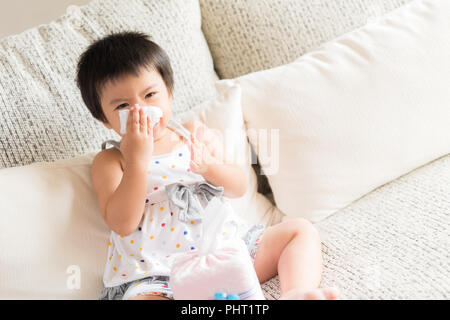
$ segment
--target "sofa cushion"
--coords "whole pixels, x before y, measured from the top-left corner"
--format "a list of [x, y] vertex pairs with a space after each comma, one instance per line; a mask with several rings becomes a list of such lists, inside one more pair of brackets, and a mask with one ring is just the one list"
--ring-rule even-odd
[[0, 299], [95, 299], [101, 290], [101, 275], [106, 259], [106, 249], [109, 234], [107, 225], [103, 222], [91, 184], [89, 171], [95, 152], [74, 158], [61, 160], [50, 163], [38, 162], [24, 166], [0, 169], [0, 235], [1, 240], [0, 263]]
[[99, 150], [102, 140], [119, 138], [118, 134], [108, 130], [99, 122], [93, 118], [85, 106], [75, 82], [76, 66], [79, 56], [91, 42], [113, 32], [129, 30], [145, 32], [168, 52], [174, 72], [175, 86], [173, 105], [173, 113], [175, 117], [179, 114], [212, 97], [214, 93], [214, 82], [217, 78], [209, 50], [201, 30], [201, 19], [198, 1], [194, 0], [179, 1], [175, 0], [133, 0], [129, 1], [113, 0], [96, 0], [84, 6], [70, 6], [66, 14], [50, 23], [30, 29], [18, 35], [10, 36], [0, 40], [0, 134], [0, 168], [27, 164], [38, 161], [51, 161], [68, 158]]
[[[450, 241], [450, 154], [432, 162], [379, 188], [331, 216], [316, 224], [321, 236], [324, 266], [321, 287], [335, 286], [340, 289], [340, 299], [375, 299], [380, 300], [403, 299], [441, 299], [448, 300], [450, 296], [450, 255], [449, 251]], [[267, 299], [277, 299], [280, 295], [278, 276], [262, 285]]]
[[320, 232], [324, 246], [324, 259], [325, 267], [322, 285], [342, 288], [343, 296], [348, 299], [450, 299], [450, 256], [448, 248], [450, 247], [450, 154], [414, 171], [378, 189], [354, 204], [316, 225]]
[[248, 1], [232, 0], [200, 0], [202, 15], [202, 29], [212, 54], [216, 71], [221, 78], [232, 78], [249, 73], [266, 69], [292, 62], [301, 55], [317, 47], [323, 43], [363, 25], [372, 20], [412, 0], [337, 0], [333, 1], [325, 0], [304, 1], [292, 0], [252, 0]]
[[272, 188], [277, 206], [288, 218], [303, 217], [316, 222], [344, 207], [376, 188], [414, 169], [450, 152], [450, 107], [450, 91], [447, 86], [450, 81], [450, 2], [445, 0], [414, 1], [359, 29], [344, 35], [303, 56], [291, 64], [242, 76], [234, 80], [242, 86], [244, 118], [248, 129], [257, 134], [249, 134], [249, 139], [257, 151], [259, 160]]

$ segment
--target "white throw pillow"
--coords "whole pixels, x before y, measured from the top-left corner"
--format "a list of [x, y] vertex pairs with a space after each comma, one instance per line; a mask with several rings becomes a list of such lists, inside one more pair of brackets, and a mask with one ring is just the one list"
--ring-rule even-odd
[[[288, 218], [305, 217], [316, 223], [376, 188], [430, 161], [450, 152], [450, 0], [418, 0], [410, 3], [359, 29], [344, 35], [301, 57], [290, 64], [242, 76], [234, 80], [242, 86], [244, 120], [249, 130], [250, 142], [254, 145], [270, 183], [277, 206]], [[265, 144], [257, 141], [266, 135], [260, 129], [275, 129], [273, 139], [274, 153], [270, 158], [271, 163], [265, 163]]]
[[99, 296], [102, 284], [101, 277], [107, 254], [106, 249], [109, 235], [108, 228], [101, 218], [89, 174], [90, 165], [95, 154], [91, 153], [81, 157], [49, 163], [40, 162], [25, 166], [9, 168], [0, 170], [0, 284], [0, 299], [90, 299]]
[[[98, 299], [103, 286], [102, 277], [107, 255], [107, 244], [109, 240], [109, 229], [102, 219], [90, 178], [90, 168], [95, 152], [76, 158], [56, 161], [52, 163], [40, 162], [25, 166], [0, 169], [0, 299]], [[237, 131], [244, 127], [242, 117], [239, 87], [219, 84], [219, 96], [195, 109], [208, 127], [230, 128]], [[267, 225], [281, 220], [281, 213], [263, 196], [257, 193], [256, 177], [251, 166], [247, 164], [245, 170], [249, 180], [246, 195], [237, 199], [230, 199], [233, 208], [250, 223], [262, 222]], [[233, 135], [232, 139], [225, 141], [233, 152], [248, 152], [248, 143], [245, 136]], [[193, 111], [189, 117], [196, 117]]]

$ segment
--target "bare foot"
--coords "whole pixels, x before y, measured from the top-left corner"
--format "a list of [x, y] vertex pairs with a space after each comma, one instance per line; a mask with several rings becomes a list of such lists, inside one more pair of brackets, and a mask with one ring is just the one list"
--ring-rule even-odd
[[320, 288], [308, 291], [304, 291], [299, 289], [293, 289], [281, 295], [280, 300], [336, 300], [339, 293], [337, 289], [332, 287], [327, 288]]

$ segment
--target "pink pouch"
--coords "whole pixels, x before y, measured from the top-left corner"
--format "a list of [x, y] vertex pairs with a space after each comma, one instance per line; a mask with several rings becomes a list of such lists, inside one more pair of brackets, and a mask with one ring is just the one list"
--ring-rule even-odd
[[237, 232], [226, 240], [220, 237], [227, 213], [218, 198], [210, 202], [205, 210], [205, 216], [203, 220], [205, 231], [201, 243], [197, 246], [197, 250], [185, 253], [176, 257], [173, 261], [169, 284], [173, 292], [174, 299], [189, 300], [189, 299], [198, 300], [227, 299], [232, 300], [261, 300], [265, 299], [251, 259], [247, 248], [243, 240], [237, 236]]

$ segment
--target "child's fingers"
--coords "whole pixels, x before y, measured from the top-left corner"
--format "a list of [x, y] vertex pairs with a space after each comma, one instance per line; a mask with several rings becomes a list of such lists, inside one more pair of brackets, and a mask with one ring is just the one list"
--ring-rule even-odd
[[215, 138], [213, 133], [212, 130], [205, 126], [206, 125], [201, 124], [195, 129], [195, 133], [194, 137], [195, 137], [197, 141], [202, 142], [206, 144], [210, 144], [214, 139]]
[[145, 133], [147, 130], [147, 125], [146, 116], [143, 109], [141, 107], [139, 110], [139, 121], [140, 125], [139, 126], [139, 130], [141, 133]]
[[191, 141], [189, 143], [190, 156], [190, 160], [193, 160], [194, 158], [194, 152], [192, 138], [192, 133], [191, 135]]
[[198, 165], [193, 161], [191, 159], [190, 163], [190, 167], [194, 173], [198, 173], [199, 169]]
[[146, 116], [147, 122], [147, 133], [149, 137], [153, 138], [153, 128], [150, 117], [149, 115]]
[[204, 141], [205, 137], [204, 127], [203, 126], [199, 126], [196, 131], [196, 133], [195, 138], [199, 141]]
[[194, 137], [194, 142], [192, 147], [194, 152], [193, 153], [193, 160], [197, 163], [202, 162], [200, 161], [202, 156], [203, 150], [203, 144], [196, 139]]
[[201, 156], [201, 151], [198, 145], [198, 142], [194, 143], [191, 143], [190, 147], [191, 153], [191, 158], [190, 160], [198, 166], [199, 161]]
[[206, 145], [212, 144], [213, 143], [218, 139], [220, 139], [220, 135], [218, 138], [217, 133], [217, 129], [212, 129], [205, 127], [203, 127], [203, 140]]
[[126, 131], [128, 132], [132, 132], [134, 133], [138, 131], [139, 118], [137, 117], [139, 116], [137, 106], [136, 104], [135, 106], [131, 107], [129, 113], [127, 121], [127, 126]]

